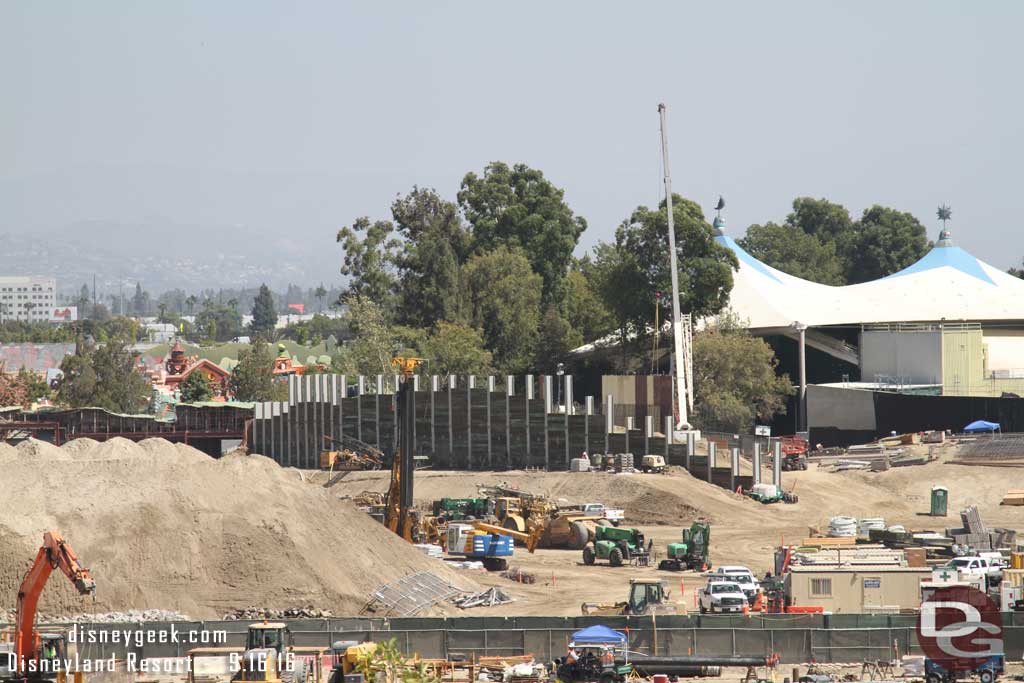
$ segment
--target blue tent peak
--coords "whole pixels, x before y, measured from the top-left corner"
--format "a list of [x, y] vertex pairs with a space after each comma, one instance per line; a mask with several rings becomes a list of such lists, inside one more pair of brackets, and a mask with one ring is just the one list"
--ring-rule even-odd
[[576, 632], [572, 634], [571, 641], [577, 644], [621, 644], [625, 642], [626, 638], [624, 634], [602, 625], [595, 625]]
[[995, 285], [993, 281], [981, 266], [981, 261], [959, 247], [951, 246], [937, 246], [916, 262], [906, 268], [883, 279], [900, 277], [911, 274], [920, 273], [940, 267], [950, 267], [990, 284]]
[[1000, 430], [1000, 424], [983, 420], [976, 420], [965, 427], [963, 431], [967, 433], [976, 432], [991, 432]]

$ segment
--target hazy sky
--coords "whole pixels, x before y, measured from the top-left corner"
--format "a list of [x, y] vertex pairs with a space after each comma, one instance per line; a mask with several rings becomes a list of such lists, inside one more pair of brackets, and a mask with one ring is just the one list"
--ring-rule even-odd
[[607, 238], [636, 205], [657, 203], [661, 192], [657, 102], [668, 103], [674, 188], [710, 210], [719, 193], [726, 197], [728, 230], [738, 237], [750, 223], [783, 219], [794, 196], [823, 196], [846, 205], [856, 215], [875, 202], [914, 212], [937, 238], [936, 205], [951, 203], [957, 243], [1001, 268], [1020, 263], [1024, 247], [1016, 224], [1022, 213], [1021, 175], [1024, 44], [1022, 2], [618, 2], [367, 2], [46, 2], [0, 1], [0, 231], [58, 227], [84, 219], [175, 222], [291, 233], [314, 249], [334, 249], [334, 231], [358, 216], [386, 217], [391, 198], [419, 183], [454, 199], [462, 175], [493, 160], [528, 163], [566, 189], [567, 201], [590, 222], [581, 246]]

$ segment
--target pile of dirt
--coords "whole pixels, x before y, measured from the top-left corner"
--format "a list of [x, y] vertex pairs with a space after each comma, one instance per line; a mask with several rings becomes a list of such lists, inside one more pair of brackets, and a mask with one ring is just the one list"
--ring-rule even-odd
[[64, 535], [97, 581], [96, 601], [79, 597], [64, 578], [55, 572], [44, 594], [40, 609], [48, 614], [158, 608], [175, 610], [208, 619], [252, 604], [275, 609], [309, 604], [341, 614], [356, 614], [376, 587], [417, 571], [430, 571], [468, 590], [480, 587], [435, 559], [428, 558], [332, 492], [304, 483], [299, 473], [262, 456], [235, 453], [216, 460], [188, 446], [155, 439], [134, 442], [117, 438], [101, 443], [78, 439], [60, 448], [30, 439], [15, 448], [0, 447], [0, 465], [4, 472], [4, 493], [0, 499], [0, 609], [13, 608], [19, 583], [35, 555], [45, 531], [56, 530]]

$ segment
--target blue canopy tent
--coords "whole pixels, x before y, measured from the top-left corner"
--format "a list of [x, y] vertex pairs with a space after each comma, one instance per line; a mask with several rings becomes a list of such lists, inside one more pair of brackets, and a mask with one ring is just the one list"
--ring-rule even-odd
[[1000, 424], [983, 420], [977, 420], [967, 425], [964, 429], [965, 433], [991, 432], [1000, 431]]
[[572, 634], [571, 641], [573, 645], [624, 645], [626, 641], [626, 636], [622, 633], [614, 630], [602, 625], [595, 625], [576, 632]]

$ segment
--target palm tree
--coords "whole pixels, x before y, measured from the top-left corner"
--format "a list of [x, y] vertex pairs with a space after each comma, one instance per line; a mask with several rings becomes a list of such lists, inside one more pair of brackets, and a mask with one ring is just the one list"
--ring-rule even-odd
[[195, 295], [189, 295], [185, 300], [185, 304], [187, 305], [189, 310], [189, 314], [192, 315], [194, 307], [198, 300]]
[[316, 289], [314, 293], [315, 298], [317, 298], [319, 303], [319, 312], [322, 313], [323, 307], [323, 300], [326, 296], [328, 292], [321, 283]]
[[158, 304], [158, 311], [159, 313], [158, 322], [162, 323], [166, 323], [166, 311], [167, 307], [166, 303], [162, 302]]
[[33, 302], [27, 302], [24, 306], [26, 312], [26, 316], [29, 321], [31, 321], [31, 311], [38, 306]]

